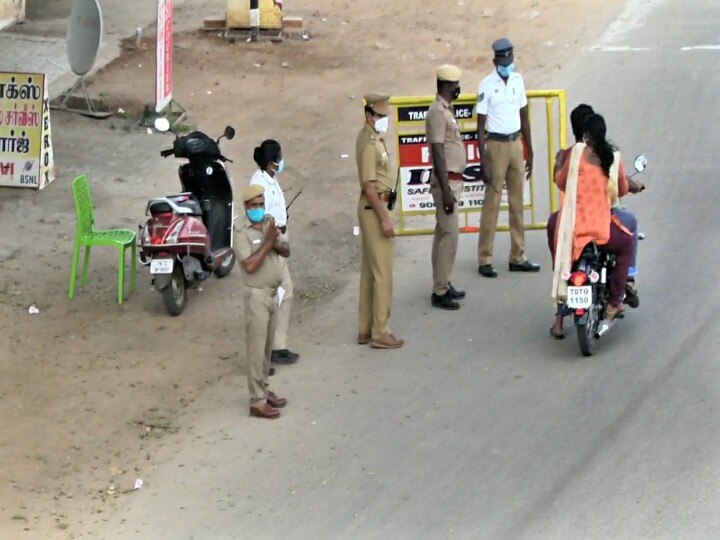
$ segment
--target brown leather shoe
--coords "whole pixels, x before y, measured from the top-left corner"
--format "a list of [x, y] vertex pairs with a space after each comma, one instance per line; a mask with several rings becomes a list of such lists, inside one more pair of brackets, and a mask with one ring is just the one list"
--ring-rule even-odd
[[404, 345], [404, 341], [395, 337], [393, 334], [389, 334], [380, 338], [371, 340], [371, 345], [373, 348], [384, 349], [398, 349]]
[[361, 334], [363, 333], [359, 334], [357, 339], [357, 343], [361, 345], [365, 345], [371, 342], [371, 335], [369, 334]]
[[282, 408], [286, 406], [288, 401], [287, 399], [282, 397], [278, 397], [274, 392], [268, 390], [266, 398], [267, 403], [272, 407], [277, 408]]
[[263, 403], [259, 405], [250, 405], [250, 415], [262, 418], [270, 419], [274, 419], [280, 417], [281, 412], [278, 408], [273, 407], [267, 403]]

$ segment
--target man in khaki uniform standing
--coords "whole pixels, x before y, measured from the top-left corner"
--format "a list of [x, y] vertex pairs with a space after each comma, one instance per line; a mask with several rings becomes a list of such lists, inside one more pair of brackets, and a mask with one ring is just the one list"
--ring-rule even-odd
[[389, 203], [394, 200], [395, 181], [391, 172], [391, 165], [385, 142], [382, 137], [388, 128], [389, 96], [376, 93], [365, 95], [365, 124], [358, 135], [356, 143], [356, 157], [361, 193], [358, 206], [358, 215], [362, 236], [362, 261], [359, 292], [359, 323], [358, 344], [370, 343], [373, 348], [386, 349], [398, 349], [405, 343], [393, 335], [389, 326], [393, 286], [394, 229], [392, 217], [389, 211]]
[[246, 369], [250, 399], [250, 415], [272, 419], [280, 416], [280, 409], [287, 404], [287, 400], [277, 396], [268, 389], [268, 379], [277, 312], [281, 300], [277, 295], [284, 273], [284, 265], [280, 258], [290, 256], [289, 245], [281, 234], [273, 218], [265, 214], [264, 187], [259, 185], [249, 185], [243, 193], [245, 216], [236, 232], [236, 247], [241, 265], [244, 287], [245, 322], [246, 326]]
[[432, 252], [433, 281], [432, 306], [448, 310], [457, 310], [461, 305], [456, 301], [465, 297], [465, 291], [455, 290], [450, 281], [457, 250], [459, 231], [458, 205], [463, 191], [463, 174], [467, 166], [466, 152], [452, 102], [460, 96], [461, 69], [452, 65], [443, 65], [437, 71], [437, 98], [429, 107], [426, 118], [426, 137], [431, 150], [433, 165], [430, 188], [436, 211], [436, 224]]
[[[525, 259], [523, 190], [525, 179], [531, 177], [533, 164], [533, 153], [525, 87], [522, 76], [514, 71], [513, 45], [508, 38], [501, 38], [493, 43], [495, 70], [481, 81], [478, 91], [477, 117], [478, 146], [481, 157], [483, 180], [486, 185], [481, 216], [478, 249], [479, 266], [478, 272], [485, 277], [494, 278], [498, 275], [492, 264], [493, 249], [503, 186], [507, 186], [511, 245], [508, 271], [539, 272], [540, 266]], [[524, 160], [521, 134], [528, 148], [528, 160]]]

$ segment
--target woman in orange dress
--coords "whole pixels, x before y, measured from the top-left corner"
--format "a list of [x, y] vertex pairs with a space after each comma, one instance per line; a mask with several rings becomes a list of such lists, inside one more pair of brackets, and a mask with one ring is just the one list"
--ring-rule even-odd
[[[594, 114], [586, 119], [583, 138], [584, 144], [579, 162], [575, 202], [575, 219], [572, 234], [571, 261], [576, 261], [587, 244], [593, 241], [604, 249], [615, 254], [617, 264], [609, 276], [609, 304], [605, 315], [611, 319], [621, 312], [627, 278], [633, 255], [633, 239], [631, 233], [611, 215], [611, 191], [615, 188], [611, 184], [611, 168], [615, 160], [620, 158], [606, 139], [606, 125], [602, 116]], [[565, 191], [572, 159], [566, 159], [562, 169], [555, 175], [555, 182], [561, 191]], [[628, 193], [628, 180], [622, 164], [618, 161], [617, 188], [618, 197], [622, 197]], [[556, 321], [550, 331], [554, 337], [562, 336], [562, 314], [556, 316]], [[560, 225], [563, 211], [568, 211], [567, 205], [571, 203], [566, 199], [557, 221]], [[557, 253], [557, 232], [558, 226], [555, 233]]]

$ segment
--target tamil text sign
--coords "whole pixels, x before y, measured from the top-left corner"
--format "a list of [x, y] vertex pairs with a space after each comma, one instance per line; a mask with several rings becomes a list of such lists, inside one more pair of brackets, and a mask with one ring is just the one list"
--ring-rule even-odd
[[0, 186], [21, 187], [41, 189], [54, 179], [54, 168], [49, 103], [44, 74], [16, 73], [0, 73]]

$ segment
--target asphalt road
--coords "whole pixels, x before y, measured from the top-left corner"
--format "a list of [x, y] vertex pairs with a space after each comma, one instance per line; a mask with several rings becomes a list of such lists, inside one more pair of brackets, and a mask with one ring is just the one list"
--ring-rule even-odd
[[281, 420], [266, 422], [246, 418], [242, 377], [222, 383], [206, 400], [195, 404], [185, 421], [196, 426], [168, 451], [170, 460], [147, 479], [145, 488], [127, 498], [127, 507], [95, 529], [102, 538], [410, 538], [556, 538], [560, 539], [655, 538], [720, 538], [720, 365], [717, 361], [720, 291], [715, 282], [720, 259], [717, 213], [720, 196], [715, 178], [720, 125], [713, 117], [720, 108], [719, 6], [715, 0], [635, 2], [598, 43], [598, 50], [582, 51], [548, 87], [567, 87], [570, 107], [584, 100], [606, 115], [612, 137], [629, 163], [638, 152], [648, 155], [647, 191], [626, 201], [639, 217], [647, 239], [641, 246], [640, 269], [641, 307], [615, 326], [590, 360], [581, 357], [572, 330], [565, 342], [551, 340], [550, 268], [543, 232], [529, 234], [528, 256], [544, 264], [539, 276], [506, 273], [507, 235], [501, 235], [496, 254], [500, 278], [487, 281], [476, 275], [476, 235], [463, 237], [454, 281], [469, 292], [460, 312], [446, 313], [428, 308], [430, 238], [400, 240], [394, 327], [409, 344], [397, 352], [375, 352], [353, 344], [356, 317], [354, 288], [345, 292], [308, 328], [302, 363], [282, 370], [271, 382], [291, 400]]

